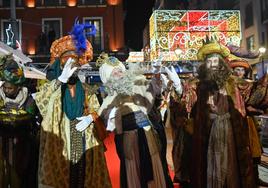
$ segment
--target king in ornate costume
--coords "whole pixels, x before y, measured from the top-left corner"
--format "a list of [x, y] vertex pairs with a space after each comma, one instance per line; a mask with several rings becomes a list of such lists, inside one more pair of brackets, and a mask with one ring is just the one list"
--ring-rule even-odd
[[90, 25], [85, 25], [76, 23], [69, 35], [54, 41], [51, 47], [51, 63], [50, 68], [47, 73], [47, 78], [52, 81], [44, 85], [36, 95], [36, 101], [41, 113], [43, 117], [40, 142], [40, 150], [38, 179], [39, 187], [52, 188], [110, 188], [111, 184], [104, 155], [105, 149], [102, 141], [105, 137], [105, 129], [96, 112], [99, 108], [99, 104], [96, 96], [90, 87], [92, 87], [80, 81], [76, 73], [77, 68], [87, 63], [93, 58], [93, 50], [91, 44], [85, 37], [83, 33], [85, 29], [90, 29], [94, 32], [94, 26]]

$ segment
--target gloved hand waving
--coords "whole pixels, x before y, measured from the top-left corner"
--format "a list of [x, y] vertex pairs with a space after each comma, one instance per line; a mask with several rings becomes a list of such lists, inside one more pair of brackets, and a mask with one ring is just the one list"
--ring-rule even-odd
[[171, 66], [171, 70], [166, 67], [165, 68], [166, 74], [167, 72], [168, 77], [172, 82], [173, 80], [173, 85], [178, 94], [182, 94], [182, 88], [181, 81], [173, 66]]
[[167, 75], [161, 74], [160, 77], [161, 75], [162, 87], [164, 89], [166, 89], [168, 85], [169, 80], [168, 79], [166, 76]]
[[74, 59], [70, 58], [69, 58], [65, 64], [63, 70], [61, 74], [58, 78], [59, 81], [63, 83], [67, 83], [69, 78], [70, 78], [77, 69], [77, 67], [73, 67], [72, 69], [72, 64], [74, 61]]

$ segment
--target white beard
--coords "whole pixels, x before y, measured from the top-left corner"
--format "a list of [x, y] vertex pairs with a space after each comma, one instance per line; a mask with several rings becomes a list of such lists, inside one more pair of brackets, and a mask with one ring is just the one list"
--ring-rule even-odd
[[104, 85], [106, 88], [109, 96], [117, 94], [128, 95], [130, 96], [134, 94], [133, 91], [134, 82], [135, 78], [135, 75], [130, 73], [131, 72], [126, 71], [123, 76], [124, 77], [119, 78], [111, 77]]

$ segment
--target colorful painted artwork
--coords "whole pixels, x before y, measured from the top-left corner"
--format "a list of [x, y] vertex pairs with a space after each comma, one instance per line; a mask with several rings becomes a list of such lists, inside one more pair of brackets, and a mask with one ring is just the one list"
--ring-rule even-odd
[[178, 10], [155, 10], [151, 16], [149, 25], [150, 31], [150, 48], [151, 52], [150, 57], [151, 60], [156, 59], [160, 56], [164, 56], [164, 61], [196, 60], [196, 56], [198, 49], [202, 46], [202, 42], [207, 36], [211, 37], [215, 37], [223, 44], [231, 43], [236, 45], [240, 45], [241, 35], [240, 11], [236, 10], [192, 10], [188, 11]]

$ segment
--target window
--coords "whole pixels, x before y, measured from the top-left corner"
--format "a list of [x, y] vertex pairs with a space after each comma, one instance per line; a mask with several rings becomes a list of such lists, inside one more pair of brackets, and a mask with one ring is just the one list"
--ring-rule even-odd
[[[17, 44], [15, 42], [14, 33], [14, 29], [12, 29], [11, 24], [12, 23], [8, 20], [1, 20], [1, 39], [4, 43], [8, 44], [6, 43], [12, 43], [13, 45]], [[17, 20], [17, 34], [18, 40], [21, 44], [21, 20]], [[11, 27], [10, 28], [10, 29], [7, 28]]]
[[245, 13], [245, 28], [247, 28], [253, 25], [253, 5], [251, 1], [250, 4], [249, 2], [246, 6]]
[[49, 5], [47, 6], [51, 5], [54, 5], [55, 6], [59, 5], [59, 1], [57, 0], [44, 0], [44, 5], [46, 6]]
[[[10, 7], [10, 0], [0, 0], [0, 5], [4, 7]], [[16, 5], [17, 6], [22, 6], [22, 0], [17, 0], [15, 1]]]
[[105, 0], [79, 0], [79, 2], [78, 0], [79, 4], [84, 5], [95, 5], [104, 4], [105, 2]]
[[101, 17], [85, 17], [87, 18], [83, 18], [83, 22], [86, 23], [94, 24], [94, 25], [96, 28], [96, 35], [94, 36], [89, 37], [88, 40], [91, 42], [94, 52], [100, 52], [104, 49], [103, 40], [103, 21]]
[[61, 37], [62, 35], [62, 19], [60, 18], [43, 18], [42, 21], [42, 30], [45, 34], [47, 39], [48, 48], [49, 46], [49, 49], [53, 41]]
[[[10, 7], [10, 0], [0, 0], [0, 6], [6, 7]], [[20, 6], [22, 6], [22, 0], [16, 0], [15, 2], [17, 7]]]
[[247, 50], [253, 51], [255, 46], [254, 45], [254, 35], [251, 36], [247, 38], [246, 39], [247, 46]]
[[267, 22], [268, 18], [268, 4], [267, 0], [260, 0], [261, 2], [260, 1], [261, 5], [261, 14], [262, 22]]
[[66, 2], [66, 0], [36, 0], [36, 4], [39, 6], [55, 6], [64, 5]]

